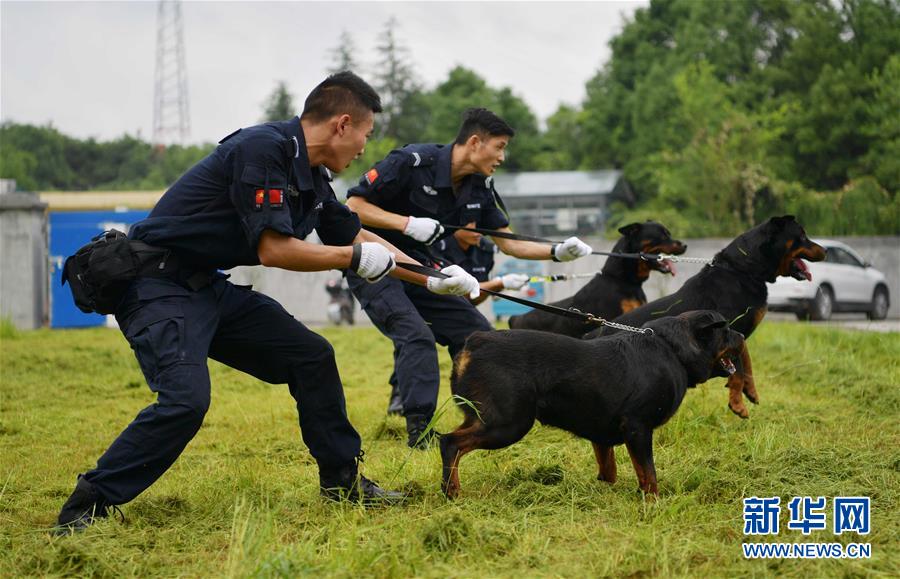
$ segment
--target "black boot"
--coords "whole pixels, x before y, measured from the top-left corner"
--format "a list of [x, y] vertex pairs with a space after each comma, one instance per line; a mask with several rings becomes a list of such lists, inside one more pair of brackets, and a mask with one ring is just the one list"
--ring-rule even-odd
[[408, 435], [408, 447], [422, 450], [427, 449], [437, 433], [434, 429], [427, 430], [428, 424], [433, 416], [426, 414], [406, 414], [406, 427]]
[[406, 498], [402, 492], [384, 490], [374, 482], [359, 474], [356, 463], [340, 468], [328, 468], [320, 466], [320, 494], [324, 497], [337, 502], [344, 501], [359, 503], [368, 506], [384, 505], [388, 506], [402, 502]]
[[387, 412], [388, 415], [401, 415], [403, 411], [402, 399], [401, 398], [398, 386], [396, 384], [392, 384], [392, 389]]
[[79, 475], [75, 489], [63, 506], [58, 517], [57, 525], [53, 530], [54, 535], [65, 535], [83, 531], [98, 518], [107, 518], [111, 506], [106, 501], [96, 490], [92, 484]]

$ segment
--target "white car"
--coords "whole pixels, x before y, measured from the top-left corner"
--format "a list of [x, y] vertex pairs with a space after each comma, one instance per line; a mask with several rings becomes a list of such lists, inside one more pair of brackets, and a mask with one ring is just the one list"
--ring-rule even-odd
[[806, 262], [812, 280], [802, 281], [788, 277], [778, 277], [775, 283], [768, 283], [768, 310], [773, 311], [793, 312], [801, 319], [828, 320], [834, 312], [865, 312], [870, 319], [885, 319], [889, 308], [890, 298], [885, 275], [864, 260], [850, 247], [838, 241], [820, 239], [814, 241], [826, 249], [826, 259], [820, 262]]

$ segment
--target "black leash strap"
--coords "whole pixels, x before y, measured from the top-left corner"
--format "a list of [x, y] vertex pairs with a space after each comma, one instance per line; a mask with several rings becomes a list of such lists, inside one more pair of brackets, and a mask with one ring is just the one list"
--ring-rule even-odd
[[[603, 318], [597, 317], [592, 314], [582, 312], [574, 308], [566, 309], [486, 289], [480, 288], [481, 292], [539, 310], [588, 323], [603, 325], [643, 334], [653, 335], [653, 330], [649, 328], [637, 328], [609, 321]], [[445, 279], [451, 277], [438, 270], [421, 265], [397, 261], [396, 266], [425, 276]]]
[[473, 232], [507, 239], [529, 241], [548, 244], [556, 244], [562, 242], [536, 237], [489, 229], [456, 225], [441, 224], [445, 229], [452, 230], [459, 230]]
[[[549, 244], [558, 244], [563, 242], [543, 238], [495, 230], [475, 227], [473, 228], [457, 225], [441, 224], [445, 229], [452, 230], [459, 230], [473, 232], [491, 236], [514, 240], [518, 240]], [[597, 251], [592, 251], [591, 255], [599, 255], [635, 259], [643, 259], [649, 261], [656, 261], [661, 258], [657, 254], [637, 253], [624, 253]]]
[[[665, 259], [677, 262], [687, 262], [708, 264], [712, 264], [712, 260], [707, 258], [686, 257], [674, 255], [643, 253], [625, 253], [596, 251], [592, 251], [591, 255], [599, 255], [632, 259], [641, 259], [647, 261], [661, 261]], [[458, 225], [440, 224], [446, 229], [468, 231], [507, 239], [529, 241], [538, 243], [557, 244], [562, 242], [542, 238], [482, 228], [472, 228]]]

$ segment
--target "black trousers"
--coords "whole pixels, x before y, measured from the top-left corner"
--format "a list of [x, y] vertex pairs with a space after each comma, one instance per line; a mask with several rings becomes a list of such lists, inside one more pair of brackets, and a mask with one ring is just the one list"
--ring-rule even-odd
[[433, 414], [436, 406], [440, 380], [436, 343], [447, 346], [452, 357], [464, 347], [466, 338], [474, 331], [493, 329], [490, 323], [467, 299], [457, 296], [437, 295], [420, 286], [388, 277], [374, 284], [370, 284], [352, 272], [348, 272], [347, 278], [352, 291], [373, 323], [394, 345], [395, 373], [405, 414]]
[[343, 392], [331, 345], [291, 316], [281, 305], [267, 296], [217, 277], [209, 286], [193, 292], [168, 279], [138, 278], [130, 287], [116, 315], [121, 329], [131, 346], [151, 390], [157, 393], [157, 402], [142, 410], [99, 459], [96, 468], [84, 475], [111, 504], [125, 504], [147, 488], [171, 466], [197, 432], [210, 405], [210, 382], [206, 358], [211, 358], [272, 384], [287, 384], [297, 406], [302, 437], [321, 470], [351, 465], [360, 452], [360, 437], [348, 420]]

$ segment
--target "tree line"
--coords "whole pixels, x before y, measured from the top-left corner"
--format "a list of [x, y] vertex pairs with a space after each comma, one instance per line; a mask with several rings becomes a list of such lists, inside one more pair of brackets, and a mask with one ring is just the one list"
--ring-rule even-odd
[[[584, 100], [577, 106], [561, 105], [542, 126], [524, 99], [507, 87], [495, 87], [470, 69], [458, 65], [436, 86], [426, 88], [401, 40], [394, 18], [385, 23], [371, 62], [360, 62], [353, 37], [345, 31], [333, 51], [329, 72], [353, 70], [371, 82], [382, 97], [384, 106], [366, 154], [345, 172], [352, 179], [396, 147], [411, 142], [449, 142], [454, 138], [462, 111], [475, 105], [492, 109], [517, 129], [505, 171], [622, 169], [629, 192], [612, 207], [609, 226], [652, 217], [692, 236], [732, 235], [775, 213], [795, 213], [815, 234], [900, 234], [900, 6], [896, 0], [747, 0], [652, 0], [648, 7], [639, 9], [610, 43], [612, 58], [586, 83]], [[0, 172], [30, 189], [106, 189], [163, 188], [211, 149], [212, 145], [158, 149], [131, 136], [104, 143], [71, 139], [52, 128], [7, 123], [0, 128]], [[285, 83], [279, 83], [264, 106], [265, 119], [284, 119], [298, 112]]]

